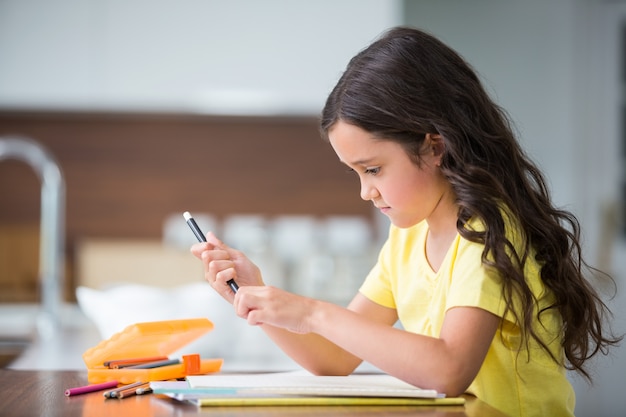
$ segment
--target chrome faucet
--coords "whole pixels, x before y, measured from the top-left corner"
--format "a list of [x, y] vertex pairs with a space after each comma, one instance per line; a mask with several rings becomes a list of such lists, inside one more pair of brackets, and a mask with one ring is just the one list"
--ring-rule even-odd
[[55, 334], [60, 327], [61, 321], [61, 310], [63, 299], [62, 295], [65, 269], [65, 233], [65, 186], [63, 176], [59, 166], [50, 152], [40, 144], [28, 138], [11, 136], [0, 136], [0, 160], [13, 158], [27, 163], [37, 174], [41, 182], [41, 201], [39, 267], [39, 276], [41, 292], [41, 308], [38, 315], [37, 324], [37, 329], [40, 336], [48, 338]]

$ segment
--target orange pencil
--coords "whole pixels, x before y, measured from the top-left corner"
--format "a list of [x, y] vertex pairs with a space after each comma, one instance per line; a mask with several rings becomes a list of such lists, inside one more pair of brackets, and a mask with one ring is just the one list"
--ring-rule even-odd
[[146, 384], [145, 382], [136, 382], [126, 385], [125, 385], [116, 389], [108, 391], [103, 394], [105, 398], [116, 398], [120, 392], [131, 389], [136, 389], [136, 388]]
[[141, 385], [127, 388], [117, 392], [116, 398], [121, 399], [131, 396], [135, 395], [137, 394], [137, 390], [140, 389], [148, 388], [150, 384], [148, 383], [142, 383]]

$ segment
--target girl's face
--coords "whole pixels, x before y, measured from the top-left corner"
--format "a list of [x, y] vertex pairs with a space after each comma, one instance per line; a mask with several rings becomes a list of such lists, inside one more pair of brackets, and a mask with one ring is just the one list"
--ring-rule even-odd
[[427, 135], [421, 165], [417, 166], [400, 144], [392, 141], [377, 139], [370, 133], [353, 125], [339, 121], [328, 132], [330, 143], [340, 160], [359, 175], [361, 187], [361, 198], [370, 201], [398, 227], [405, 228], [410, 227], [426, 219], [431, 220], [450, 213], [451, 195], [451, 187], [441, 174], [438, 166], [441, 159], [443, 143], [441, 137]]

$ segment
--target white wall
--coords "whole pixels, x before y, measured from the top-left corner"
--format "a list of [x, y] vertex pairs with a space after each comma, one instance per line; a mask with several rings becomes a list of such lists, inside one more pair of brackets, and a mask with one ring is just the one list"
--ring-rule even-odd
[[[456, 49], [478, 70], [497, 102], [509, 112], [519, 131], [520, 140], [533, 159], [541, 166], [549, 181], [555, 203], [574, 212], [582, 222], [587, 259], [593, 264], [613, 273], [618, 286], [618, 298], [608, 301], [615, 314], [614, 327], [620, 332], [626, 331], [624, 299], [626, 260], [623, 239], [615, 238], [615, 225], [606, 216], [606, 208], [617, 203], [621, 169], [619, 139], [619, 108], [621, 86], [617, 81], [620, 62], [619, 39], [619, 25], [626, 15], [626, 3], [617, 1], [577, 0], [530, 0], [520, 1], [474, 0], [470, 2], [459, 0], [407, 0], [405, 22], [430, 31]], [[589, 386], [579, 377], [571, 375], [577, 395], [576, 416], [622, 416], [626, 407], [626, 396], [623, 391], [626, 368], [626, 353], [621, 346], [608, 357], [601, 357], [593, 363], [594, 386]]]
[[537, 0], [517, 2], [485, 0], [471, 1], [420, 1], [407, 1], [410, 14], [406, 18], [409, 23], [427, 30], [440, 38], [462, 54], [480, 74], [495, 100], [507, 110], [518, 128], [523, 145], [549, 173], [558, 170], [559, 175], [549, 175], [557, 201], [570, 203], [573, 199], [573, 185], [567, 180], [573, 168], [573, 147], [567, 143], [574, 137], [573, 90], [573, 78], [571, 30], [568, 25], [572, 20], [572, 7], [569, 0], [555, 0], [548, 2]]
[[275, 0], [187, 0], [183, 2], [168, 0], [0, 0], [0, 107], [87, 109], [174, 110], [220, 113], [318, 113], [327, 95], [350, 58], [383, 30], [399, 22], [400, 0], [327, 0], [305, 1]]

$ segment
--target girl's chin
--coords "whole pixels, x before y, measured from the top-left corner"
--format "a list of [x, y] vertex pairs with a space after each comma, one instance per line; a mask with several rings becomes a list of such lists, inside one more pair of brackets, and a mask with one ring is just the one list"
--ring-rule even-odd
[[390, 217], [389, 218], [392, 224], [396, 227], [404, 229], [405, 228], [409, 228], [415, 225], [417, 223], [413, 222], [404, 220], [394, 219]]

